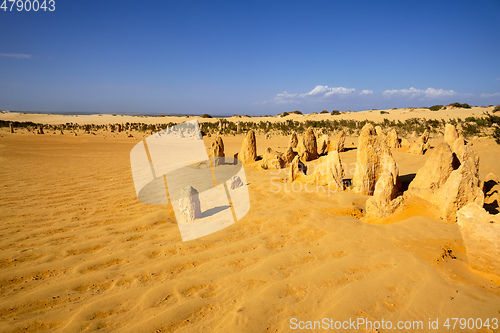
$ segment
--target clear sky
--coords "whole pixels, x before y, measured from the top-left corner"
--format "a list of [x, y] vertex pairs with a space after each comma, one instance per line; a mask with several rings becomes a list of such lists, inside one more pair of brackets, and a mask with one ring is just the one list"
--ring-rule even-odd
[[66, 111], [164, 113], [229, 115], [236, 114], [275, 114], [286, 111], [300, 110], [306, 113], [328, 110], [363, 110], [376, 108], [415, 107], [464, 102], [474, 105], [500, 104], [500, 0], [458, 1], [262, 1], [85, 1], [55, 0], [56, 10], [52, 12], [0, 12], [0, 109], [62, 112]]

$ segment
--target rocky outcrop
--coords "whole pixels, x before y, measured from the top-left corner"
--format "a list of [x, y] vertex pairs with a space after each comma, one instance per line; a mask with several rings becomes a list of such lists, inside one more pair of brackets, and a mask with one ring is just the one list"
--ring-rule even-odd
[[267, 148], [264, 154], [262, 164], [262, 168], [267, 169], [273, 168], [275, 169], [279, 169], [284, 168], [286, 164], [282, 157], [282, 154], [270, 148]]
[[181, 222], [188, 224], [195, 222], [195, 220], [202, 217], [201, 210], [201, 206], [199, 198], [199, 194], [197, 190], [191, 186], [181, 189], [180, 194], [179, 203], [178, 201], [179, 206], [179, 210], [182, 216]]
[[478, 176], [478, 171], [473, 163], [469, 160], [465, 160], [456, 170], [452, 171], [448, 179], [439, 189], [435, 191], [434, 195], [431, 200], [440, 210], [442, 218], [452, 222], [456, 222], [456, 215], [457, 211], [469, 203], [474, 202], [483, 207], [484, 201], [484, 194], [479, 186], [480, 182]]
[[318, 155], [324, 155], [328, 153], [328, 149], [330, 140], [328, 135], [327, 134], [323, 134], [318, 140]]
[[221, 136], [216, 136], [215, 140], [212, 142], [210, 155], [214, 158], [213, 159], [214, 166], [216, 166], [224, 164], [224, 159], [225, 155], [224, 150], [224, 144]]
[[327, 156], [323, 156], [319, 158], [315, 166], [314, 171], [311, 175], [310, 180], [319, 185], [328, 186], [332, 190], [336, 191], [340, 190], [344, 190], [343, 180], [344, 174], [343, 168], [338, 151], [330, 151]]
[[409, 189], [405, 194], [406, 197], [416, 195], [428, 201], [432, 204], [439, 210], [441, 218], [452, 222], [456, 222], [456, 215], [457, 211], [469, 203], [474, 202], [483, 207], [484, 201], [484, 195], [480, 186], [479, 173], [479, 160], [470, 147], [465, 145], [457, 148], [458, 154], [451, 152], [449, 146], [443, 144], [439, 146], [422, 168], [417, 173], [416, 178], [409, 184]]
[[317, 147], [317, 142], [316, 137], [312, 128], [309, 128], [301, 139], [299, 140], [297, 148], [298, 153], [302, 160], [306, 161], [310, 161], [318, 158]]
[[413, 180], [409, 185], [409, 190], [416, 189], [434, 191], [444, 184], [454, 169], [458, 168], [459, 162], [453, 154], [448, 145], [442, 144], [435, 148], [422, 168], [417, 173]]
[[401, 148], [401, 142], [395, 129], [392, 129], [388, 134], [386, 138], [386, 143], [388, 147], [392, 149], [395, 148]]
[[239, 151], [238, 157], [242, 162], [243, 163], [249, 163], [253, 162], [257, 160], [256, 139], [255, 134], [253, 130], [250, 130], [247, 134], [243, 141], [240, 152]]
[[489, 173], [484, 180], [483, 185], [483, 192], [485, 197], [484, 202], [485, 203], [484, 207], [491, 212], [498, 213], [500, 205], [500, 182], [497, 176], [491, 173]]
[[296, 148], [298, 144], [298, 140], [297, 136], [295, 132], [293, 132], [290, 136], [289, 143], [289, 147], [294, 148]]
[[469, 203], [458, 211], [457, 216], [457, 221], [462, 235], [470, 266], [474, 269], [489, 274], [494, 274], [500, 278], [500, 215], [489, 215], [481, 206], [476, 203]]
[[297, 154], [292, 148], [290, 145], [285, 152], [285, 153], [282, 154], [282, 158], [285, 163], [286, 164], [287, 164], [291, 163]]
[[301, 160], [299, 156], [296, 156], [290, 165], [288, 180], [290, 182], [292, 182], [302, 177], [305, 177], [307, 172], [307, 168], [303, 162]]
[[373, 218], [381, 218], [386, 217], [394, 213], [396, 210], [403, 203], [403, 197], [396, 197], [398, 189], [394, 183], [394, 175], [390, 172], [384, 172], [379, 178], [376, 184], [373, 196], [368, 199], [366, 203], [366, 216]]
[[454, 144], [453, 143], [459, 136], [455, 126], [451, 124], [446, 124], [445, 127], [444, 135], [444, 139], [445, 143], [449, 145], [450, 147]]
[[331, 141], [328, 149], [329, 151], [333, 151], [344, 152], [345, 148], [345, 140], [346, 138], [345, 133], [342, 129], [341, 131], [337, 132], [332, 142]]
[[12, 121], [10, 124], [9, 122], [9, 126], [10, 132], [12, 135], [14, 133], [14, 129]]
[[356, 169], [352, 180], [354, 193], [368, 195], [372, 195], [375, 189], [375, 185], [382, 173], [387, 172], [391, 172], [393, 176], [393, 182], [395, 186], [399, 187], [398, 169], [390, 150], [382, 139], [377, 135], [373, 126], [368, 123], [362, 128], [359, 139], [358, 144], [356, 165]]
[[402, 138], [401, 141], [401, 147], [404, 148], [410, 148], [411, 144], [409, 140], [405, 138]]
[[380, 140], [386, 140], [386, 136], [381, 127], [382, 126], [377, 125], [375, 128], [375, 131], [377, 135], [382, 139]]
[[429, 132], [426, 130], [417, 140], [410, 145], [409, 152], [413, 154], [422, 155], [430, 148], [428, 142], [429, 136]]

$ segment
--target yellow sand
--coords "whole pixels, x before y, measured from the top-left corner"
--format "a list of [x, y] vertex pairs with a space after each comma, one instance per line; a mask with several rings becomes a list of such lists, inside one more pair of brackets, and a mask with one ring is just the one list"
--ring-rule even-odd
[[[411, 202], [405, 211], [386, 221], [367, 222], [360, 216], [367, 197], [348, 193], [326, 193], [323, 188], [302, 188], [281, 182], [286, 173], [260, 169], [259, 161], [245, 167], [252, 206], [247, 215], [232, 226], [197, 240], [182, 243], [171, 205], [149, 205], [137, 201], [130, 169], [129, 152], [141, 137], [127, 138], [125, 133], [92, 135], [34, 135], [21, 130], [10, 135], [4, 127], [0, 132], [0, 250], [0, 332], [32, 331], [89, 332], [102, 329], [136, 332], [277, 332], [290, 331], [290, 320], [353, 319], [423, 321], [426, 332], [443, 332], [447, 329], [429, 331], [428, 318], [442, 322], [448, 318], [498, 318], [500, 311], [500, 288], [498, 282], [470, 270], [458, 226], [433, 219], [433, 210], [423, 202]], [[490, 139], [473, 140], [473, 147], [481, 159], [481, 178], [490, 172], [500, 175], [500, 147]], [[429, 156], [412, 156], [400, 149], [393, 152], [402, 176], [415, 173]], [[268, 140], [259, 135], [257, 141], [260, 156], [269, 145], [282, 152], [288, 138], [276, 137]], [[238, 152], [242, 136], [224, 137], [227, 156]], [[339, 154], [344, 163], [354, 163], [356, 154], [355, 149]], [[347, 147], [354, 147], [357, 139], [347, 138]], [[444, 255], [449, 248], [456, 259]], [[213, 138], [205, 138], [207, 147]]]
[[[446, 120], [456, 118], [464, 119], [469, 116], [478, 117], [483, 117], [485, 112], [491, 113], [495, 107], [474, 107], [469, 109], [455, 108], [432, 111], [428, 109], [415, 109], [411, 108], [379, 110], [372, 110], [356, 112], [344, 112], [339, 115], [323, 114], [307, 114], [301, 115], [293, 114], [283, 117], [280, 116], [276, 117], [230, 117], [224, 118], [231, 122], [244, 121], [246, 122], [251, 121], [257, 122], [261, 121], [278, 122], [289, 120], [301, 121], [308, 120], [338, 120], [342, 119], [367, 120], [381, 122], [385, 118], [392, 120], [399, 120], [403, 121], [411, 118], [444, 119]], [[0, 113], [0, 119], [11, 121], [31, 121], [36, 123], [51, 124], [60, 124], [71, 123], [83, 125], [84, 124], [95, 124], [97, 125], [119, 123], [137, 123], [139, 122], [148, 124], [165, 123], [172, 122], [176, 123], [183, 122], [188, 120], [197, 119], [201, 122], [217, 122], [219, 118], [202, 118], [198, 116], [187, 116], [183, 117], [179, 116], [157, 117], [113, 115], [108, 114], [82, 115], [31, 114], [25, 113], [10, 112], [8, 113]], [[388, 114], [381, 114], [380, 111], [388, 112]]]

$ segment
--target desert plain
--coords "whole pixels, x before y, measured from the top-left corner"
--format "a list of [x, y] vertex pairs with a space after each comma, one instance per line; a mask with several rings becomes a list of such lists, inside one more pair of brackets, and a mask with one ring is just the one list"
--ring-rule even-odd
[[[2, 127], [0, 134], [0, 332], [90, 332], [97, 331], [158, 332], [292, 332], [291, 321], [352, 320], [423, 322], [423, 329], [378, 329], [362, 327], [359, 332], [419, 331], [424, 332], [499, 332], [494, 328], [448, 330], [441, 325], [448, 318], [479, 318], [483, 321], [500, 318], [500, 278], [493, 272], [483, 272], [472, 268], [458, 223], [439, 218], [438, 207], [417, 198], [408, 201], [395, 213], [383, 218], [368, 218], [365, 213], [368, 196], [348, 190], [331, 192], [320, 185], [305, 186], [301, 182], [288, 182], [288, 169], [264, 169], [261, 159], [244, 165], [250, 198], [250, 210], [242, 219], [218, 232], [183, 243], [171, 205], [148, 205], [137, 200], [130, 165], [130, 150], [150, 132], [97, 130], [93, 133], [65, 131], [63, 135], [47, 126], [43, 135], [21, 127], [11, 134], [8, 127]], [[247, 122], [295, 120], [349, 119], [382, 122], [384, 118], [401, 121], [412, 118], [449, 120], [453, 118], [480, 117], [492, 108], [439, 110], [407, 109], [343, 113], [337, 117], [327, 114], [245, 118]], [[0, 120], [56, 125], [70, 123], [82, 125], [136, 122], [151, 124], [197, 119], [202, 122], [218, 122], [216, 118], [186, 117], [140, 117], [104, 115], [73, 116], [11, 113], [1, 113]], [[428, 150], [423, 154], [412, 154], [405, 147], [391, 149], [401, 179], [410, 181], [425, 164], [434, 149], [444, 142], [443, 133], [430, 133]], [[465, 140], [479, 159], [479, 177], [482, 181], [490, 174], [500, 176], [500, 146], [489, 136], [478, 135]], [[267, 148], [284, 152], [290, 143], [287, 134], [256, 132], [256, 154], [262, 157]], [[354, 177], [360, 131], [345, 136], [345, 151], [339, 152], [347, 179]], [[244, 133], [222, 134], [226, 157], [240, 152]], [[208, 152], [216, 136], [212, 134], [202, 137]], [[439, 319], [440, 329], [429, 329], [428, 323]], [[240, 122], [240, 117], [230, 117], [227, 121]]]

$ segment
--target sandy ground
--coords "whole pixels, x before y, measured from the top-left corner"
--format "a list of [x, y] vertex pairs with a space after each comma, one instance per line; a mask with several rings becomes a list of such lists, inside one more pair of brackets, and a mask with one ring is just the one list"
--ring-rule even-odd
[[[424, 322], [424, 332], [458, 332], [462, 330], [428, 330], [428, 321], [438, 319], [441, 325], [448, 318], [500, 318], [500, 283], [471, 270], [458, 226], [433, 219], [433, 210], [422, 202], [411, 203], [403, 212], [386, 221], [366, 221], [360, 213], [368, 197], [349, 193], [328, 193], [321, 187], [309, 188], [283, 183], [285, 173], [261, 169], [259, 161], [245, 166], [251, 204], [249, 213], [236, 223], [216, 233], [188, 242], [182, 242], [171, 205], [151, 205], [137, 201], [130, 168], [129, 152], [143, 135], [128, 139], [124, 133], [95, 135], [35, 135], [21, 131], [10, 135], [4, 127], [0, 132], [0, 268], [0, 332], [34, 331], [89, 332], [101, 329], [134, 332], [289, 332], [291, 317], [301, 321], [358, 319]], [[482, 178], [490, 171], [500, 176], [499, 147], [490, 139], [473, 140], [473, 147], [481, 159], [480, 174]], [[393, 152], [403, 178], [415, 173], [429, 156], [412, 156], [401, 149]], [[256, 136], [260, 156], [268, 146], [283, 151], [288, 138]], [[346, 143], [349, 150], [339, 155], [347, 166], [355, 162], [357, 138], [347, 138]], [[224, 136], [227, 156], [239, 151], [243, 136]], [[212, 138], [205, 138], [206, 146], [210, 145]], [[436, 137], [430, 143], [437, 144], [441, 139]], [[445, 256], [448, 249], [455, 258]], [[402, 330], [378, 330], [389, 333]], [[359, 331], [371, 332], [363, 326]]]
[[[360, 121], [365, 120], [380, 122], [386, 118], [390, 120], [399, 120], [403, 121], [411, 118], [444, 119], [461, 118], [462, 120], [469, 116], [478, 117], [482, 117], [486, 111], [491, 113], [494, 107], [474, 107], [469, 109], [455, 108], [432, 111], [428, 109], [416, 109], [410, 108], [402, 109], [372, 110], [356, 112], [344, 112], [339, 115], [323, 114], [309, 114], [301, 115], [293, 114], [283, 117], [231, 117], [223, 118], [233, 122], [244, 121], [252, 121], [257, 122], [261, 121], [278, 122], [289, 120], [301, 121], [308, 120], [330, 120], [351, 119]], [[201, 122], [217, 122], [219, 118], [202, 118], [197, 116], [175, 117], [171, 116], [163, 117], [130, 116], [102, 114], [100, 115], [60, 115], [37, 114], [10, 112], [5, 113], [0, 113], [0, 119], [10, 121], [31, 121], [36, 123], [49, 124], [60, 124], [71, 123], [83, 125], [88, 124], [95, 124], [97, 125], [119, 123], [141, 123], [152, 124], [173, 122], [178, 123], [193, 119], [197, 119]], [[388, 112], [388, 114], [381, 114], [380, 111]]]

